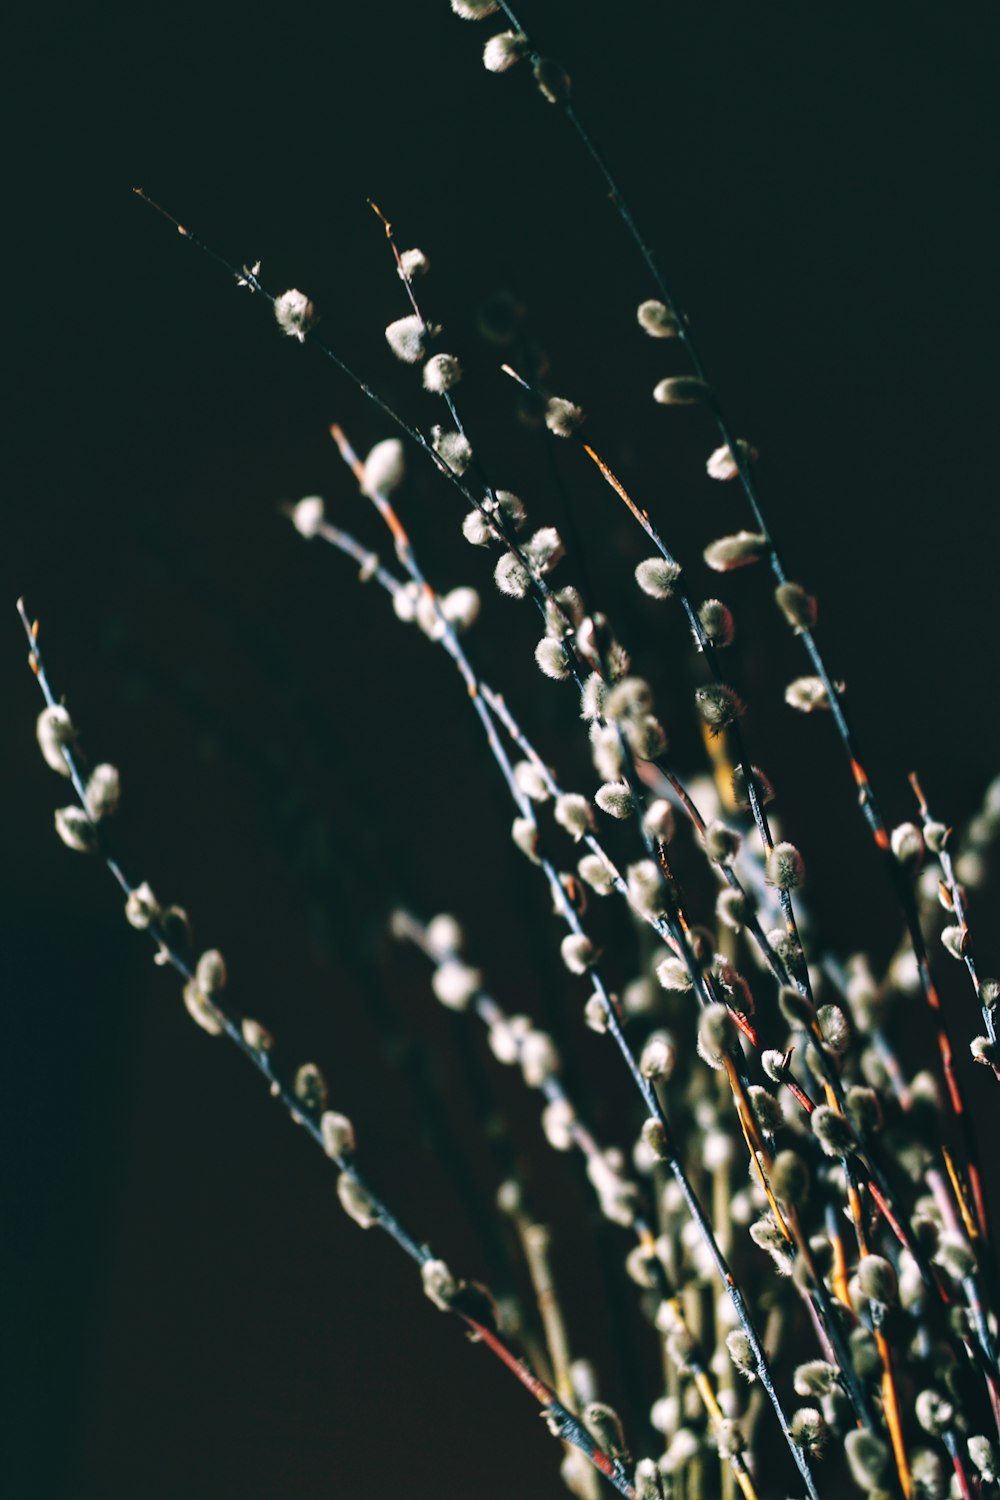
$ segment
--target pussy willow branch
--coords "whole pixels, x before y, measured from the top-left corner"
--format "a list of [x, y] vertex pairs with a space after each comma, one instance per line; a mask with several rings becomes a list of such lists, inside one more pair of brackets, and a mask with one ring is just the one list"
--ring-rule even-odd
[[[603, 1006], [606, 1025], [650, 1116], [663, 1130], [665, 1162], [677, 1184], [750, 1344], [760, 1382], [773, 1406], [787, 1444], [812, 1500], [819, 1500], [807, 1454], [794, 1440], [747, 1302], [715, 1238], [714, 1232], [679, 1156], [665, 1111], [652, 1084], [643, 1076], [637, 1060], [623, 1032], [614, 1000], [595, 964], [587, 973]], [[476, 676], [455, 637], [454, 648], [462, 654], [467, 685], [511, 794], [521, 814], [536, 825], [531, 801], [520, 792], [507, 756], [500, 743], [492, 720], [479, 691]], [[573, 934], [585, 938], [584, 928], [554, 865], [541, 853], [537, 861], [546, 879], [556, 908]], [[448, 634], [455, 635], [445, 621]], [[400, 527], [397, 519], [393, 533]]]
[[[448, 624], [425, 577], [419, 568], [408, 534], [387, 497], [375, 491], [371, 497], [395, 542], [397, 553], [415, 583], [430, 593], [442, 633], [442, 643], [461, 669], [471, 696], [485, 725], [484, 702], [496, 701], [496, 696], [479, 681], [454, 632]], [[824, 1331], [834, 1347], [846, 1390], [860, 1418], [871, 1430], [876, 1426], [873, 1410], [862, 1385], [856, 1378], [842, 1329], [822, 1278], [812, 1275], [813, 1290], [801, 1293], [817, 1320], [817, 1332]], [[731, 1062], [727, 1071], [741, 1117], [753, 1118], [742, 1073], [742, 1059], [738, 1065]], [[332, 430], [342, 456], [361, 483], [364, 478], [364, 467], [339, 427], [335, 425]], [[491, 746], [523, 815], [531, 800], [517, 795], [515, 779], [506, 757], [500, 760], [491, 740]], [[804, 1237], [796, 1233], [793, 1250], [812, 1268], [811, 1256]], [[560, 880], [549, 882], [558, 902], [567, 900]], [[758, 1138], [756, 1143], [770, 1161], [770, 1143]], [[693, 971], [696, 963], [686, 943], [688, 968]], [[544, 773], [557, 792], [559, 787], [546, 767]], [[754, 1148], [747, 1139], [752, 1161]]]
[[[926, 1002], [930, 1009], [950, 1103], [962, 1139], [981, 1232], [987, 1235], [987, 1217], [976, 1145], [955, 1072], [953, 1050], [925, 944], [914, 894], [906, 875], [893, 852], [883, 814], [861, 760], [854, 733], [834, 681], [810, 627], [798, 630], [814, 670], [823, 684], [832, 717], [859, 794], [860, 804], [887, 877], [900, 905], [917, 963]], [[679, 337], [695, 374], [711, 392], [710, 409], [718, 431], [735, 464], [758, 531], [765, 539], [769, 566], [778, 586], [789, 579], [763, 512], [747, 454], [738, 440], [709, 380], [689, 326], [604, 157], [584, 125], [567, 93], [553, 101], [572, 127], [606, 185], [612, 203], [674, 321]], [[499, 0], [500, 8], [515, 30], [524, 35], [532, 64], [540, 62], [540, 56], [506, 0]]]
[[[970, 977], [990, 1040], [996, 1045], [997, 1037], [993, 1007], [982, 1001], [981, 983], [972, 942], [971, 933], [965, 908], [963, 888], [957, 877], [953, 860], [948, 845], [948, 834], [946, 833], [937, 855], [943, 874], [951, 909], [964, 936], [962, 947], [962, 959]], [[909, 779], [916, 798], [922, 823], [925, 830], [934, 823], [927, 801], [916, 773], [911, 773]], [[1000, 1071], [994, 1061], [993, 1071], [1000, 1078]]]
[[[539, 1090], [549, 1104], [562, 1104], [568, 1111], [568, 1130], [572, 1143], [588, 1164], [604, 1160], [604, 1152], [593, 1133], [579, 1113], [557, 1075], [544, 1078]], [[688, 1327], [675, 1290], [669, 1284], [664, 1267], [656, 1251], [654, 1234], [648, 1212], [638, 1211], [632, 1225], [638, 1247], [643, 1251], [643, 1263], [651, 1277], [658, 1296], [672, 1306], [681, 1325]], [[697, 1389], [713, 1428], [718, 1428], [724, 1417], [715, 1394], [707, 1364], [701, 1352], [695, 1347], [688, 1360]], [[393, 928], [395, 935], [407, 938], [434, 964], [438, 965], [442, 958], [430, 948], [425, 926], [409, 913], [394, 913]], [[472, 1001], [473, 1008], [489, 1031], [496, 1025], [509, 1025], [510, 1017], [485, 989], [478, 987]], [[746, 1500], [754, 1500], [757, 1494], [741, 1454], [732, 1454], [729, 1463]], [[522, 1049], [522, 1040], [515, 1036], [515, 1046], [519, 1055]]]
[[[391, 1212], [348, 1157], [331, 1153], [327, 1148], [320, 1121], [322, 1109], [309, 1108], [275, 1070], [267, 1050], [249, 1045], [239, 1024], [212, 999], [225, 1035], [265, 1078], [273, 1094], [333, 1163], [365, 1193], [374, 1212], [375, 1222], [419, 1268], [436, 1258], [430, 1248], [414, 1239]], [[605, 1453], [572, 1411], [507, 1346], [494, 1330], [457, 1304], [448, 1307], [532, 1395], [544, 1411], [554, 1434], [579, 1449], [627, 1500], [634, 1500], [634, 1491], [623, 1465]], [[76, 754], [70, 746], [61, 747], [72, 785], [82, 808], [94, 827], [99, 855], [127, 898], [135, 890], [108, 846], [103, 830], [91, 820], [84, 784]], [[38, 624], [31, 621], [21, 600], [16, 604], [29, 644], [29, 663], [49, 708], [59, 703], [51, 689], [38, 640]], [[160, 923], [155, 919], [148, 925], [148, 933], [166, 962], [189, 983], [196, 982], [195, 972], [173, 945]]]

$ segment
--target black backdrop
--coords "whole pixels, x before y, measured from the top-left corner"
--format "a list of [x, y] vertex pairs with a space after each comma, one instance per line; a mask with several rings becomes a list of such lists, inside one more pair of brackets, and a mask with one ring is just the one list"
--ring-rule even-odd
[[[493, 1087], [480, 1050], [430, 1004], [421, 965], [384, 944], [385, 911], [394, 899], [458, 910], [500, 996], [562, 1030], [579, 997], [553, 958], [544, 897], [506, 840], [507, 813], [456, 681], [335, 556], [294, 536], [277, 502], [320, 491], [338, 518], [381, 546], [325, 433], [336, 416], [362, 449], [389, 431], [364, 400], [128, 192], [139, 183], [234, 261], [262, 258], [268, 283], [303, 285], [323, 310], [325, 336], [417, 422], [438, 414], [384, 345], [381, 326], [405, 310], [368, 195], [434, 263], [426, 295], [468, 368], [468, 409], [492, 471], [573, 536], [570, 576], [607, 604], [661, 690], [681, 762], [694, 760], [682, 631], [636, 601], [629, 574], [644, 549], [597, 479], [564, 449], [557, 456], [573, 516], [561, 513], [539, 460], [540, 438], [511, 424], [512, 390], [475, 334], [475, 306], [501, 285], [523, 298], [557, 390], [579, 400], [684, 557], [745, 520], [736, 497], [703, 476], [710, 434], [698, 417], [654, 409], [647, 392], [677, 357], [634, 330], [634, 304], [650, 290], [592, 171], [526, 76], [487, 77], [477, 58], [488, 28], [459, 22], [447, 7], [111, 6], [52, 13], [15, 38], [7, 110], [6, 345], [10, 352], [4, 573], [10, 612], [0, 639], [7, 699], [5, 1164], [13, 1186], [6, 1345], [14, 1360], [6, 1455], [16, 1496], [286, 1497], [558, 1493], [553, 1448], [527, 1401], [426, 1302], [391, 1246], [342, 1219], [323, 1162], [276, 1112], [245, 1065], [192, 1028], [101, 872], [60, 848], [49, 829], [60, 788], [33, 749], [36, 698], [11, 605], [24, 591], [92, 756], [120, 763], [126, 788], [118, 840], [130, 871], [189, 908], [200, 940], [227, 953], [237, 1004], [271, 1024], [290, 1063], [313, 1055], [358, 1127], [368, 1167], [407, 1221], [462, 1269], [489, 1277], [491, 1246], [479, 1229], [498, 1177], [479, 1141], [477, 1097]], [[663, 259], [738, 428], [756, 441], [772, 520], [793, 567], [822, 598], [824, 630], [892, 820], [910, 812], [904, 773], [917, 764], [944, 817], [965, 818], [997, 766], [994, 631], [996, 547], [996, 14], [993, 5], [582, 5], [525, 0], [527, 24], [574, 75], [577, 98]], [[779, 784], [782, 825], [815, 858], [810, 897], [828, 933], [885, 957], [896, 937], [826, 724], [790, 722], [779, 689], [799, 664], [750, 569], [729, 590], [746, 638], [733, 669], [751, 699], [755, 751]], [[605, 1390], [641, 1427], [649, 1346], [612, 1298], [621, 1239], [595, 1228], [577, 1175], [540, 1159], [530, 1107], [503, 1078], [499, 1095], [556, 1241], [577, 1350], [602, 1357]], [[525, 665], [536, 630], [526, 613], [490, 594], [483, 560], [462, 543], [453, 497], [413, 458], [404, 510], [437, 582], [484, 586], [477, 658], [554, 753], [572, 706]], [[635, 1122], [628, 1094], [602, 1073], [600, 1042], [570, 1027], [570, 1058], [607, 1138], [626, 1143]]]

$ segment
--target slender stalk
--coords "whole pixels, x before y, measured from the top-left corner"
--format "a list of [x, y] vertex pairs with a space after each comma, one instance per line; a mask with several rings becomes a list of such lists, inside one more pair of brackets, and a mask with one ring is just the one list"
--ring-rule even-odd
[[[917, 906], [910, 883], [892, 851], [885, 819], [864, 767], [836, 682], [826, 665], [811, 626], [797, 629], [814, 671], [823, 684], [832, 718], [858, 792], [860, 805], [889, 882], [900, 905], [918, 968], [925, 1000], [931, 1015], [951, 1110], [962, 1140], [981, 1233], [988, 1235], [986, 1208], [976, 1144], [955, 1071], [953, 1049], [922, 933]], [[765, 518], [747, 453], [740, 444], [708, 378], [690, 328], [600, 149], [592, 138], [568, 96], [555, 100], [604, 182], [610, 200], [676, 326], [677, 334], [696, 377], [711, 391], [710, 410], [723, 443], [732, 457], [756, 527], [765, 540], [768, 564], [778, 586], [787, 582], [789, 577]], [[541, 58], [507, 0], [499, 0], [500, 8], [514, 29], [522, 33], [533, 65]]]
[[[368, 1183], [349, 1156], [329, 1151], [321, 1124], [322, 1109], [309, 1107], [276, 1071], [268, 1049], [250, 1044], [240, 1024], [212, 999], [224, 1034], [268, 1082], [271, 1095], [279, 1099], [293, 1120], [298, 1123], [367, 1200], [375, 1225], [388, 1235], [411, 1261], [421, 1268], [436, 1258], [429, 1246], [414, 1239]], [[497, 1333], [457, 1302], [449, 1308], [493, 1355], [503, 1363], [543, 1408], [553, 1433], [579, 1449], [627, 1500], [634, 1500], [634, 1491], [621, 1462], [608, 1456], [559, 1397], [512, 1352]], [[56, 706], [58, 701], [51, 689], [38, 639], [38, 622], [30, 619], [21, 599], [16, 604], [29, 644], [29, 663], [48, 707]], [[159, 921], [154, 918], [147, 929], [163, 960], [191, 984], [196, 981], [195, 973]], [[104, 830], [92, 820], [101, 859], [127, 898], [135, 889], [109, 848]], [[90, 819], [85, 787], [76, 751], [68, 744], [61, 748], [73, 788], [86, 815]]]

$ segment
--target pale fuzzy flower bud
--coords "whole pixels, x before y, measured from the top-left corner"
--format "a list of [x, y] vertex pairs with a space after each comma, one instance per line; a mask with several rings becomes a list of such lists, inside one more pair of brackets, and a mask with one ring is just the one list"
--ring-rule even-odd
[[436, 968], [432, 978], [432, 989], [437, 999], [448, 1008], [457, 1011], [465, 1010], [481, 987], [482, 977], [480, 970], [471, 967], [454, 958], [448, 958]]
[[485, 69], [494, 73], [501, 73], [511, 68], [525, 55], [528, 49], [528, 40], [522, 33], [509, 31], [493, 35], [484, 46], [483, 61]]
[[730, 864], [739, 852], [741, 841], [740, 835], [720, 821], [712, 821], [706, 827], [702, 840], [708, 857], [715, 863]]
[[818, 607], [816, 599], [807, 592], [802, 585], [792, 581], [785, 581], [777, 586], [774, 592], [775, 601], [796, 634], [800, 634], [814, 626], [818, 616]]
[[852, 1153], [855, 1149], [855, 1139], [853, 1131], [848, 1121], [830, 1106], [820, 1104], [811, 1114], [809, 1123], [825, 1154], [832, 1157], [839, 1157]]
[[630, 788], [623, 780], [603, 784], [598, 790], [595, 796], [595, 802], [602, 812], [611, 817], [621, 820], [628, 818], [634, 810], [634, 799]]
[[596, 950], [590, 939], [583, 934], [571, 933], [562, 939], [560, 947], [561, 955], [566, 968], [573, 974], [583, 974], [596, 960]]
[[481, 602], [478, 591], [470, 587], [460, 587], [450, 591], [439, 600], [439, 607], [445, 620], [457, 634], [461, 635], [470, 629], [478, 617]]
[[735, 626], [733, 614], [722, 601], [711, 597], [700, 605], [697, 613], [703, 631], [709, 642], [719, 649], [730, 646], [735, 636]]
[[918, 1393], [914, 1405], [914, 1411], [919, 1425], [932, 1436], [938, 1437], [954, 1423], [957, 1414], [953, 1404], [934, 1389], [928, 1388]]
[[393, 609], [398, 619], [404, 623], [411, 623], [417, 618], [423, 593], [417, 583], [409, 582], [397, 589], [393, 596]]
[[796, 1394], [805, 1397], [822, 1397], [832, 1389], [838, 1377], [838, 1370], [836, 1366], [822, 1359], [814, 1359], [801, 1364], [794, 1370], [793, 1385]]
[[[551, 794], [546, 776], [543, 770], [531, 761], [523, 760], [514, 765], [514, 778], [517, 786], [523, 795], [534, 801], [543, 802], [549, 799]], [[558, 821], [558, 801], [556, 807], [556, 816]]]
[[704, 381], [694, 376], [683, 375], [662, 379], [653, 390], [653, 398], [657, 403], [667, 405], [681, 405], [696, 404], [712, 400], [710, 388]]
[[941, 941], [946, 950], [950, 955], [958, 960], [963, 960], [968, 940], [968, 929], [963, 925], [951, 925], [945, 927], [941, 934]]
[[[740, 471], [729, 445], [722, 445], [711, 454], [706, 465], [708, 475], [715, 480], [728, 481], [738, 478]], [[749, 463], [755, 462], [758, 455], [746, 440], [737, 440], [737, 446], [745, 461]]]
[[451, 0], [451, 8], [456, 15], [466, 20], [482, 20], [499, 10], [498, 0]]
[[337, 1178], [337, 1191], [339, 1200], [346, 1213], [361, 1227], [366, 1229], [377, 1224], [379, 1220], [379, 1214], [374, 1201], [368, 1191], [354, 1178], [348, 1172], [342, 1172]]
[[423, 372], [423, 385], [426, 390], [435, 394], [443, 394], [453, 388], [460, 381], [462, 374], [459, 362], [455, 356], [447, 353], [438, 353], [428, 359]]
[[640, 1143], [653, 1161], [665, 1161], [670, 1159], [671, 1153], [671, 1144], [661, 1121], [649, 1117], [643, 1124], [640, 1137]]
[[872, 1433], [864, 1429], [855, 1429], [848, 1433], [844, 1441], [845, 1450], [851, 1475], [856, 1485], [865, 1492], [883, 1488], [891, 1473], [891, 1454], [888, 1446]]
[[574, 1140], [573, 1127], [575, 1116], [573, 1108], [569, 1100], [565, 1098], [558, 1098], [546, 1105], [542, 1115], [542, 1128], [548, 1142], [553, 1149], [560, 1151], [567, 1151], [573, 1146]]
[[757, 1378], [757, 1371], [756, 1360], [748, 1336], [740, 1329], [734, 1329], [726, 1336], [726, 1343], [729, 1355], [735, 1368], [751, 1382]]
[[658, 1432], [665, 1434], [672, 1432], [677, 1428], [681, 1418], [680, 1404], [677, 1398], [664, 1396], [654, 1402], [650, 1412], [650, 1425]]
[[509, 597], [521, 599], [528, 593], [530, 579], [528, 571], [518, 557], [512, 552], [506, 552], [498, 560], [494, 574], [494, 580], [499, 591]]
[[768, 1134], [772, 1134], [781, 1126], [783, 1117], [780, 1104], [767, 1089], [759, 1085], [751, 1085], [748, 1092], [753, 1111], [761, 1130]]
[[421, 1264], [421, 1278], [425, 1294], [439, 1310], [449, 1311], [459, 1288], [458, 1284], [444, 1261], [437, 1259], [430, 1259]]
[[495, 1021], [489, 1031], [488, 1040], [492, 1053], [502, 1065], [511, 1065], [518, 1060], [522, 1043], [532, 1028], [530, 1018], [523, 1016], [516, 1016]]
[[414, 313], [391, 322], [385, 329], [385, 337], [393, 354], [404, 363], [413, 364], [419, 362], [425, 354], [430, 331], [421, 318]]
[[626, 1273], [631, 1281], [638, 1286], [646, 1290], [652, 1289], [656, 1284], [656, 1272], [650, 1262], [650, 1253], [644, 1244], [636, 1244], [629, 1252], [626, 1257], [625, 1266]]
[[634, 1484], [636, 1500], [664, 1500], [663, 1478], [655, 1461], [651, 1459], [642, 1459], [636, 1466], [634, 1477]]
[[297, 1070], [293, 1082], [293, 1091], [297, 1099], [310, 1111], [319, 1111], [325, 1108], [328, 1096], [327, 1086], [321, 1070], [315, 1063], [305, 1063]]
[[785, 841], [775, 844], [767, 857], [765, 869], [767, 882], [781, 891], [790, 892], [801, 887], [804, 877], [804, 865], [800, 852], [790, 843]]
[[532, 818], [518, 817], [513, 822], [511, 832], [512, 838], [517, 847], [534, 863], [540, 863], [539, 848], [539, 836], [537, 827]]
[[354, 1128], [350, 1118], [340, 1113], [328, 1110], [321, 1115], [320, 1124], [324, 1150], [329, 1157], [342, 1160], [349, 1158], [354, 1154], [356, 1146]]
[[589, 1460], [579, 1448], [567, 1447], [560, 1462], [559, 1475], [565, 1489], [578, 1500], [592, 1500], [594, 1470]]
[[302, 499], [291, 508], [290, 517], [295, 528], [303, 538], [311, 539], [319, 533], [325, 521], [325, 508], [323, 499], [318, 496], [309, 496]]
[[628, 1451], [624, 1438], [621, 1421], [614, 1409], [605, 1403], [592, 1401], [585, 1406], [581, 1414], [584, 1425], [601, 1449], [612, 1459], [627, 1460]]
[[586, 418], [581, 408], [564, 398], [553, 397], [548, 400], [545, 410], [545, 421], [547, 429], [556, 436], [567, 438], [574, 436], [585, 423]]
[[584, 1017], [585, 1023], [590, 1029], [599, 1034], [605, 1034], [608, 1029], [608, 1007], [602, 994], [595, 992], [588, 999], [584, 1008]]
[[425, 933], [425, 943], [432, 957], [439, 963], [459, 952], [464, 944], [463, 930], [457, 920], [450, 914], [443, 913], [436, 916], [428, 923]]
[[644, 560], [636, 566], [635, 573], [636, 580], [641, 590], [651, 597], [658, 599], [668, 599], [673, 593], [681, 570], [678, 564], [658, 556]]
[[975, 1036], [969, 1045], [971, 1055], [974, 1061], [983, 1065], [993, 1067], [1000, 1067], [1000, 1048], [987, 1036]]
[[796, 1410], [790, 1419], [789, 1430], [793, 1441], [811, 1456], [820, 1454], [829, 1437], [829, 1429], [824, 1417], [819, 1410], [811, 1407], [803, 1407]]
[[221, 1014], [193, 980], [186, 982], [183, 991], [183, 998], [186, 1009], [197, 1025], [209, 1035], [218, 1036], [224, 1031], [224, 1021]]
[[974, 1253], [964, 1238], [948, 1232], [940, 1234], [936, 1251], [933, 1258], [935, 1263], [941, 1266], [958, 1284], [976, 1273], [976, 1259]]
[[611, 726], [601, 725], [595, 722], [590, 727], [589, 735], [591, 743], [593, 763], [599, 775], [607, 782], [617, 781], [621, 776], [623, 769], [623, 752], [617, 731]]
[[42, 710], [36, 722], [36, 733], [39, 746], [46, 764], [60, 775], [70, 777], [70, 771], [63, 753], [63, 747], [71, 749], [76, 735], [68, 710], [61, 705], [53, 705]]
[[227, 971], [223, 955], [217, 950], [206, 950], [198, 959], [195, 972], [196, 982], [203, 993], [211, 997], [220, 994], [225, 988], [227, 981]]
[[685, 962], [678, 957], [670, 956], [660, 961], [656, 968], [657, 979], [662, 987], [668, 990], [678, 992], [688, 992], [692, 987], [692, 979]]
[[623, 679], [610, 688], [605, 697], [604, 714], [608, 720], [616, 722], [643, 715], [649, 712], [653, 705], [652, 689], [644, 679], [629, 676]]
[[719, 892], [716, 902], [716, 914], [721, 923], [735, 932], [742, 932], [750, 909], [746, 896], [742, 891], [726, 886]]
[[93, 854], [97, 852], [98, 846], [97, 835], [94, 826], [83, 809], [75, 805], [70, 805], [56, 810], [54, 816], [54, 826], [59, 837], [68, 848], [77, 852]]
[[562, 680], [570, 676], [570, 664], [564, 647], [561, 642], [547, 636], [538, 641], [534, 654], [536, 663], [544, 675], [554, 680]]
[[134, 927], [140, 930], [145, 930], [157, 919], [160, 909], [159, 905], [148, 882], [143, 882], [129, 893], [125, 905], [126, 920]]
[[995, 1445], [986, 1436], [976, 1435], [969, 1438], [967, 1445], [970, 1459], [977, 1469], [985, 1482], [990, 1483], [996, 1482], [1000, 1476], [1000, 1458]]
[[705, 563], [716, 572], [726, 572], [755, 563], [764, 555], [767, 549], [767, 540], [765, 535], [743, 531], [720, 538], [713, 542], [703, 552]]
[[408, 282], [416, 278], [427, 274], [430, 268], [430, 264], [426, 255], [419, 248], [411, 248], [400, 253], [398, 271], [401, 278]]
[[911, 822], [906, 822], [894, 828], [891, 834], [891, 846], [894, 854], [901, 864], [914, 871], [922, 861], [924, 852], [924, 837], [919, 827]]
[[713, 1434], [720, 1457], [727, 1459], [735, 1458], [744, 1451], [746, 1445], [744, 1436], [737, 1422], [727, 1419], [717, 1425]]
[[401, 441], [391, 437], [374, 445], [365, 458], [362, 489], [370, 497], [375, 495], [390, 496], [399, 488], [405, 476], [405, 451]]
[[669, 844], [675, 834], [675, 817], [671, 804], [664, 799], [655, 799], [648, 807], [643, 818], [643, 828], [648, 836], [660, 844]]
[[561, 1064], [558, 1052], [552, 1039], [548, 1034], [538, 1030], [530, 1030], [523, 1038], [520, 1048], [519, 1059], [525, 1083], [531, 1088], [540, 1088], [559, 1073]]
[[425, 635], [432, 641], [438, 641], [446, 634], [446, 624], [442, 616], [440, 599], [432, 593], [414, 584], [416, 591], [416, 622]]
[[655, 299], [648, 299], [639, 305], [637, 311], [637, 321], [644, 332], [649, 336], [655, 338], [664, 338], [675, 337], [678, 332], [678, 323], [673, 314], [663, 302]]
[[262, 1024], [251, 1018], [244, 1018], [241, 1023], [241, 1034], [246, 1045], [256, 1052], [267, 1053], [273, 1048], [274, 1040], [272, 1035]]
[[577, 864], [577, 871], [581, 879], [597, 894], [603, 896], [611, 895], [615, 887], [613, 875], [602, 858], [595, 854], [589, 854], [582, 857]]
[[856, 1273], [859, 1286], [863, 1296], [868, 1300], [884, 1307], [896, 1302], [897, 1294], [896, 1274], [888, 1260], [878, 1255], [869, 1254], [863, 1257]]
[[695, 690], [695, 699], [696, 705], [702, 719], [709, 728], [717, 733], [730, 724], [744, 712], [744, 705], [734, 690], [722, 683], [709, 683]]
[[565, 549], [557, 530], [552, 527], [545, 527], [535, 532], [523, 546], [523, 551], [532, 571], [536, 577], [545, 576], [553, 570], [565, 555]]
[[657, 916], [663, 909], [664, 884], [658, 865], [651, 859], [646, 859], [630, 866], [627, 874], [629, 899], [636, 910], [645, 917]]
[[720, 1069], [732, 1045], [735, 1029], [735, 1025], [727, 1008], [721, 1004], [711, 1004], [702, 1011], [698, 1024], [697, 1050], [704, 1061], [713, 1069]]
[[711, 1129], [705, 1136], [702, 1151], [702, 1164], [706, 1171], [713, 1173], [729, 1166], [733, 1157], [733, 1143], [731, 1137], [720, 1130]]
[[830, 707], [830, 701], [824, 683], [818, 676], [806, 675], [795, 679], [787, 685], [784, 696], [786, 704], [800, 712], [812, 712]]
[[555, 820], [572, 837], [575, 842], [579, 842], [594, 826], [593, 812], [588, 801], [581, 793], [563, 793], [556, 798], [554, 809]]
[[487, 518], [480, 511], [473, 509], [467, 513], [463, 520], [462, 527], [463, 536], [471, 544], [477, 546], [484, 546], [496, 539]]
[[118, 808], [120, 797], [120, 777], [117, 767], [107, 763], [101, 763], [94, 768], [89, 777], [86, 786], [86, 805], [91, 818], [96, 822], [103, 817], [112, 815]]
[[431, 430], [432, 446], [437, 454], [449, 469], [457, 475], [463, 475], [472, 460], [473, 454], [471, 446], [467, 438], [459, 432], [436, 425]]
[[273, 306], [274, 316], [282, 332], [303, 342], [307, 333], [314, 327], [318, 320], [318, 316], [312, 302], [305, 294], [295, 289], [289, 289], [276, 298]]
[[839, 1056], [846, 1050], [850, 1042], [851, 1033], [849, 1021], [845, 1013], [840, 1007], [833, 1004], [820, 1006], [817, 1012], [817, 1020], [823, 1040], [830, 1051]]
[[639, 1061], [639, 1068], [643, 1076], [651, 1082], [662, 1082], [670, 1078], [676, 1064], [676, 1050], [673, 1039], [667, 1032], [659, 1031], [651, 1034], [642, 1050]]
[[675, 1431], [665, 1452], [659, 1460], [659, 1467], [666, 1474], [680, 1473], [701, 1450], [700, 1440], [694, 1431], [686, 1427], [681, 1427]]

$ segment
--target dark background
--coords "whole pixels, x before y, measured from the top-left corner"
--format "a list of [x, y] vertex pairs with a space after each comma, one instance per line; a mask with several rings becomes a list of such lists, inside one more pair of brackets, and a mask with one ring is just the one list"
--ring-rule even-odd
[[[289, 1066], [314, 1056], [359, 1130], [364, 1164], [406, 1221], [466, 1273], [493, 1276], [495, 1247], [481, 1227], [500, 1174], [479, 1136], [494, 1080], [478, 1038], [430, 1002], [422, 964], [383, 941], [392, 901], [457, 911], [500, 999], [560, 1030], [604, 1137], [626, 1145], [637, 1122], [627, 1090], [603, 1072], [601, 1041], [568, 1026], [582, 992], [554, 959], [545, 893], [505, 838], [509, 814], [453, 673], [336, 555], [293, 534], [277, 503], [320, 491], [335, 517], [386, 550], [325, 433], [337, 417], [362, 451], [390, 429], [315, 352], [278, 337], [269, 314], [129, 193], [139, 183], [234, 262], [261, 258], [267, 284], [308, 289], [332, 344], [418, 424], [439, 419], [432, 400], [386, 350], [380, 329], [406, 309], [368, 195], [433, 262], [423, 293], [467, 367], [466, 410], [491, 473], [573, 541], [564, 573], [608, 608], [659, 691], [680, 764], [695, 765], [688, 648], [678, 620], [637, 600], [630, 576], [643, 541], [576, 451], [555, 452], [572, 516], [552, 487], [542, 438], [512, 422], [514, 392], [475, 330], [475, 307], [499, 286], [516, 292], [552, 362], [550, 384], [588, 409], [603, 445], [707, 592], [700, 548], [746, 521], [738, 496], [703, 475], [713, 438], [701, 415], [653, 407], [651, 385], [681, 368], [677, 351], [638, 334], [633, 307], [652, 291], [591, 169], [527, 75], [486, 76], [477, 58], [494, 25], [461, 23], [446, 5], [131, 6], [55, 10], [12, 39], [6, 125], [7, 627], [0, 635], [8, 719], [4, 1086], [9, 1272], [4, 1342], [11, 1360], [4, 1461], [13, 1497], [283, 1497], [559, 1494], [554, 1449], [527, 1400], [421, 1298], [414, 1273], [382, 1236], [364, 1236], [339, 1213], [326, 1165], [282, 1118], [237, 1056], [195, 1031], [103, 873], [60, 847], [49, 829], [62, 792], [33, 747], [37, 700], [12, 605], [23, 591], [90, 754], [123, 768], [119, 845], [127, 870], [190, 911], [199, 941], [228, 955], [234, 1004], [272, 1027]], [[892, 822], [911, 812], [904, 774], [917, 765], [942, 818], [967, 818], [997, 766], [995, 674], [997, 242], [995, 5], [586, 4], [525, 0], [525, 23], [574, 76], [576, 97], [668, 271], [737, 428], [758, 444], [769, 515], [793, 570], [821, 597], [823, 630]], [[811, 862], [810, 903], [842, 952], [867, 944], [883, 960], [897, 939], [828, 723], [794, 719], [782, 706], [782, 684], [802, 666], [755, 569], [721, 584], [744, 632], [732, 672], [749, 699], [753, 752], [778, 783], [780, 822]], [[496, 1085], [541, 1216], [552, 1219], [575, 1350], [601, 1356], [604, 1394], [623, 1405], [645, 1450], [650, 1343], [613, 1301], [622, 1237], [595, 1227], [580, 1174], [539, 1148], [533, 1106], [505, 1076]], [[535, 620], [490, 590], [486, 559], [461, 541], [457, 500], [414, 455], [401, 505], [435, 583], [483, 588], [476, 657], [554, 757], [574, 707], [529, 664]], [[568, 780], [590, 786], [580, 749], [558, 752]], [[966, 992], [955, 986], [959, 1036], [975, 1026]], [[987, 970], [996, 948], [987, 909], [977, 908]], [[628, 941], [611, 962], [616, 982], [631, 973]]]

